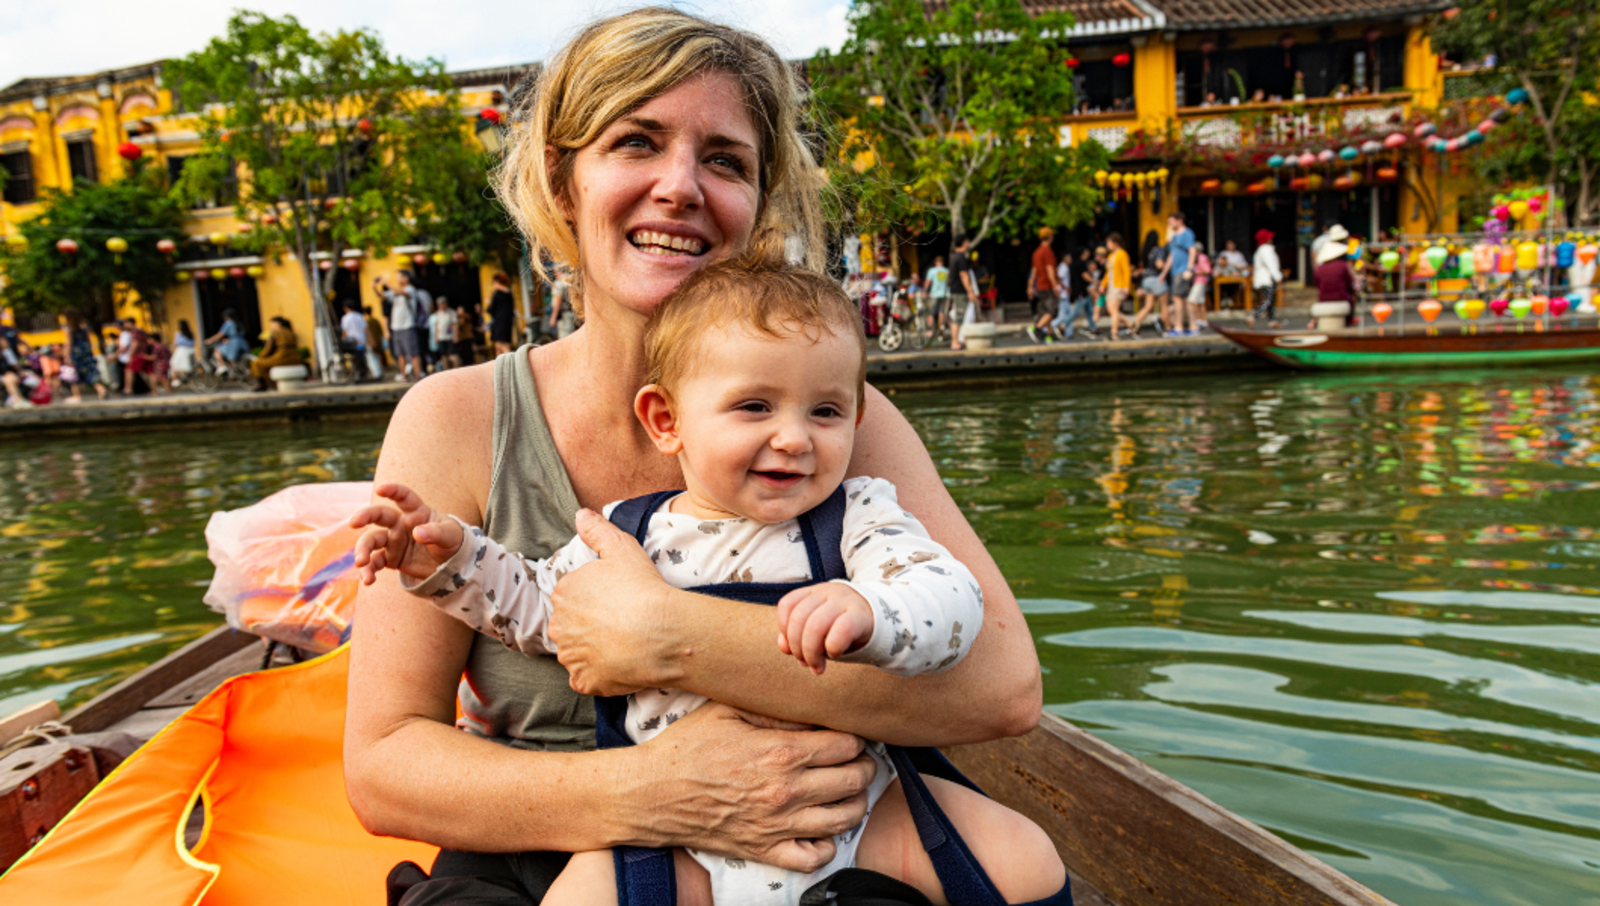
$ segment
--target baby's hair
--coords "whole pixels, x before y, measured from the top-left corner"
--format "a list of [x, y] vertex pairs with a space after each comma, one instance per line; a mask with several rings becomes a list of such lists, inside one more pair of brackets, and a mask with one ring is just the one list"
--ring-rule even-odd
[[799, 333], [817, 343], [825, 331], [853, 339], [860, 351], [856, 380], [857, 409], [864, 403], [866, 345], [859, 311], [839, 285], [823, 275], [773, 256], [751, 253], [739, 258], [725, 259], [708, 265], [687, 278], [656, 308], [647, 325], [644, 338], [649, 383], [671, 390], [692, 371], [702, 338], [708, 329], [738, 325], [781, 340]]

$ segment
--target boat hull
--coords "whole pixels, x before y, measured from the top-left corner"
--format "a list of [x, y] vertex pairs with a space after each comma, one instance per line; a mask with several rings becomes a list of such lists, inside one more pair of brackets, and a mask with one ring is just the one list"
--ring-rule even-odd
[[1453, 324], [1430, 332], [1368, 329], [1340, 331], [1253, 330], [1216, 326], [1216, 331], [1249, 351], [1279, 365], [1306, 370], [1386, 370], [1406, 368], [1468, 368], [1537, 365], [1600, 359], [1600, 326], [1530, 328], [1521, 333], [1492, 331], [1480, 326], [1478, 332], [1462, 332]]

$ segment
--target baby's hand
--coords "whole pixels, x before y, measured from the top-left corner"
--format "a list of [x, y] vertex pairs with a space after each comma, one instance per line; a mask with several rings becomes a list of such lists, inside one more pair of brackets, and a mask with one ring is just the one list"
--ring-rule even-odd
[[780, 629], [778, 640], [780, 650], [795, 657], [818, 675], [823, 673], [827, 659], [841, 656], [866, 644], [873, 634], [874, 618], [871, 607], [863, 596], [847, 585], [836, 582], [826, 582], [793, 591], [783, 597], [777, 606]]
[[351, 528], [359, 529], [370, 526], [359, 538], [355, 547], [355, 565], [361, 569], [362, 581], [369, 586], [374, 582], [377, 571], [387, 568], [396, 569], [413, 578], [425, 579], [459, 550], [464, 536], [459, 524], [444, 514], [435, 514], [415, 492], [402, 485], [387, 482], [374, 488], [375, 495], [393, 501], [393, 506], [374, 504], [356, 513], [349, 522]]

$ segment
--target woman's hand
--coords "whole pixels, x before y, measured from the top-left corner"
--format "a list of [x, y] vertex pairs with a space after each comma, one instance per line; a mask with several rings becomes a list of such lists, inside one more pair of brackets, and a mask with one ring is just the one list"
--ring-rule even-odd
[[866, 791], [877, 771], [858, 736], [829, 730], [770, 729], [756, 724], [781, 725], [712, 701], [671, 725], [667, 730], [640, 747], [651, 751], [650, 763], [664, 768], [654, 773], [653, 836], [677, 845], [705, 849], [798, 871], [815, 871], [834, 856], [833, 836], [857, 825], [866, 814]]
[[670, 645], [664, 643], [669, 629], [676, 628], [667, 607], [672, 590], [635, 539], [587, 508], [576, 514], [580, 538], [601, 557], [560, 579], [552, 596], [553, 613], [548, 634], [558, 649], [558, 660], [569, 670], [571, 689], [586, 695], [624, 695], [645, 687], [671, 685], [664, 672]]

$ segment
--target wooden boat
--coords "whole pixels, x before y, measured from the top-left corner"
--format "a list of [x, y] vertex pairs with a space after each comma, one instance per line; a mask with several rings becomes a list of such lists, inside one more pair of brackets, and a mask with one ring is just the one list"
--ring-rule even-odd
[[[947, 749], [952, 761], [996, 799], [1029, 816], [1050, 834], [1072, 875], [1075, 900], [1081, 906], [1394, 906], [1391, 902], [1319, 860], [1110, 745], [1048, 713], [1037, 729], [1023, 737]], [[230, 677], [262, 668], [263, 649], [259, 639], [223, 627], [171, 654], [63, 717], [75, 732], [123, 731], [147, 738]], [[0, 778], [6, 763], [27, 752], [39, 763], [47, 747], [35, 746], [0, 761]], [[192, 822], [189, 845], [199, 836], [199, 822]]]
[[1524, 325], [1522, 332], [1506, 329], [1512, 325], [1483, 321], [1459, 325], [1451, 323], [1424, 328], [1416, 326], [1381, 328], [1374, 326], [1340, 330], [1256, 330], [1212, 324], [1218, 333], [1251, 352], [1274, 363], [1298, 369], [1337, 370], [1423, 368], [1469, 368], [1499, 366], [1535, 365], [1600, 359], [1600, 325], [1591, 323], [1580, 326], [1535, 321]]

